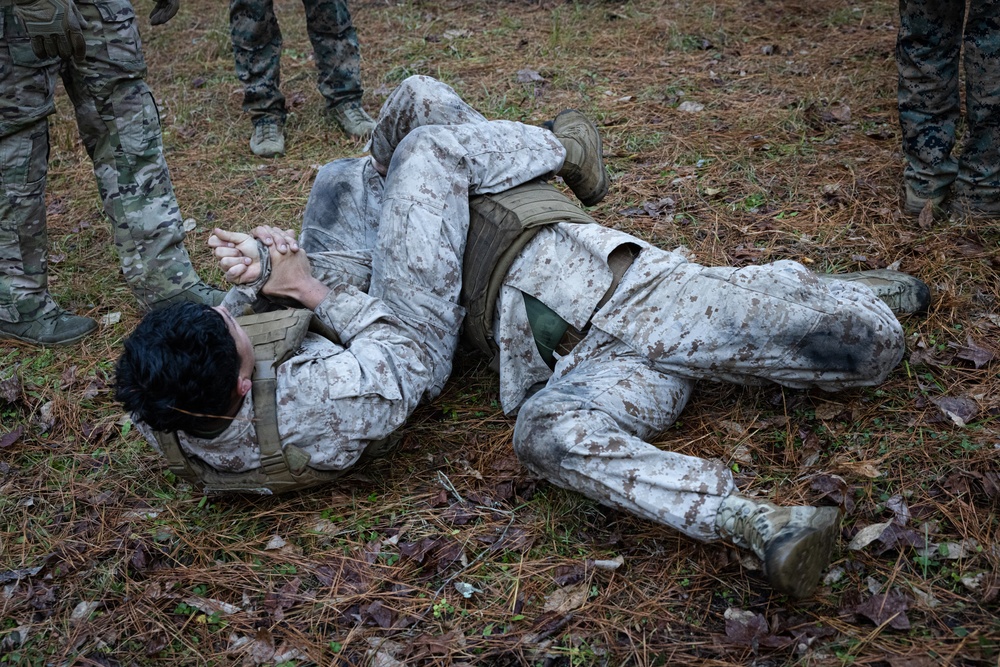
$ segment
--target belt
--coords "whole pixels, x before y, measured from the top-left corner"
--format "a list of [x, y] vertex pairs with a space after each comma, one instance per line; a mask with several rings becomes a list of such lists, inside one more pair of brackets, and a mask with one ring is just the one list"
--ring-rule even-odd
[[[637, 244], [627, 243], [615, 248], [608, 256], [608, 266], [612, 273], [612, 282], [594, 309], [594, 313], [598, 312], [611, 298], [618, 287], [624, 275], [631, 266], [641, 250]], [[591, 325], [589, 320], [582, 330], [578, 330], [573, 327], [569, 326], [554, 348], [555, 352], [561, 356], [568, 354], [588, 333]]]

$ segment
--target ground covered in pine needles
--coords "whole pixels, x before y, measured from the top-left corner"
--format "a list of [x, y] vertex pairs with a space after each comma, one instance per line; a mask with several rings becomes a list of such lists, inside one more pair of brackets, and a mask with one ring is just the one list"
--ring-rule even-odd
[[[846, 511], [841, 549], [816, 595], [798, 603], [770, 593], [755, 560], [723, 544], [703, 545], [531, 478], [510, 451], [512, 421], [498, 409], [496, 378], [474, 359], [461, 359], [445, 395], [416, 413], [397, 453], [329, 487], [280, 498], [207, 497], [172, 478], [112, 400], [113, 362], [140, 314], [120, 274], [86, 155], [79, 144], [68, 98], [60, 91], [52, 131], [49, 213], [52, 291], [63, 305], [102, 320], [101, 332], [78, 345], [48, 350], [0, 344], [0, 665], [676, 665], [996, 665], [1000, 651], [998, 367], [1000, 228], [996, 222], [957, 216], [912, 221], [897, 210], [902, 165], [895, 105], [895, 4], [826, 0], [594, 1], [458, 0], [441, 2], [352, 2], [362, 46], [366, 106], [374, 113], [396, 82], [417, 72], [447, 81], [488, 116], [538, 123], [568, 106], [584, 110], [600, 123], [612, 181], [609, 197], [591, 212], [600, 221], [670, 249], [684, 245], [701, 263], [739, 265], [794, 258], [824, 273], [890, 266], [919, 275], [933, 288], [932, 312], [904, 320], [909, 353], [884, 386], [835, 394], [702, 385], [680, 421], [656, 441], [664, 448], [727, 461], [744, 490], [784, 503], [840, 504]], [[258, 223], [297, 227], [318, 165], [364, 151], [324, 120], [300, 3], [277, 2], [285, 39], [283, 86], [290, 108], [287, 157], [263, 162], [248, 151], [249, 126], [232, 66], [225, 3], [184, 0], [180, 13], [167, 25], [151, 29], [142, 1], [139, 18], [177, 196], [191, 230], [187, 244], [204, 277], [220, 281], [204, 242], [214, 224], [247, 231]]]

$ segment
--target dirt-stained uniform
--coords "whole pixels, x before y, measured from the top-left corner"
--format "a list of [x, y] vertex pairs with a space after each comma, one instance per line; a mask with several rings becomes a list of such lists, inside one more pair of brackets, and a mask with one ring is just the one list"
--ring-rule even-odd
[[[880, 382], [903, 355], [903, 334], [895, 316], [867, 288], [853, 283], [823, 282], [794, 261], [740, 269], [701, 267], [678, 253], [664, 252], [624, 233], [595, 225], [560, 224], [542, 229], [515, 260], [501, 291], [494, 327], [500, 354], [501, 402], [506, 413], [518, 412], [513, 444], [520, 459], [537, 474], [557, 484], [705, 540], [719, 537], [714, 520], [721, 501], [735, 489], [730, 472], [723, 463], [664, 451], [645, 442], [677, 419], [698, 379], [837, 389]], [[369, 158], [336, 160], [320, 169], [306, 211], [301, 243], [313, 260], [313, 273], [334, 290], [317, 312], [341, 334], [345, 348], [311, 335], [300, 354], [279, 367], [277, 404], [282, 441], [307, 449], [316, 468], [351, 466], [367, 443], [382, 438], [403, 423], [418, 400], [436, 395], [447, 376], [462, 310], [454, 306], [469, 209], [460, 205], [466, 163], [488, 164], [492, 179], [472, 179], [473, 191], [491, 190], [559, 168], [565, 152], [541, 135], [535, 149], [507, 154], [513, 140], [537, 129], [513, 123], [488, 123], [445, 85], [423, 76], [402, 83], [384, 105], [373, 140], [372, 157], [391, 166], [384, 183]], [[182, 447], [217, 467], [237, 471], [259, 465], [247, 400], [235, 424], [214, 441], [181, 436]], [[525, 309], [524, 294], [535, 297], [588, 335], [551, 369], [538, 353]], [[594, 310], [613, 281], [607, 255], [625, 243], [640, 251], [608, 302]], [[444, 128], [425, 125], [451, 120], [464, 123]], [[235, 307], [241, 300], [236, 290], [226, 300]], [[370, 297], [364, 294], [371, 265]]]
[[[966, 0], [900, 0], [900, 23], [896, 51], [899, 74], [898, 106], [907, 165], [904, 176], [908, 186], [921, 200], [939, 200], [951, 192], [959, 202], [981, 212], [1000, 213], [1000, 0], [971, 0], [966, 12]], [[956, 142], [956, 127], [961, 111], [959, 83], [960, 60], [964, 64], [966, 92], [966, 130], [960, 155], [951, 154]]]
[[[244, 110], [251, 114], [252, 122], [271, 118], [283, 123], [286, 116], [285, 98], [280, 91], [280, 60], [282, 49], [282, 36], [273, 8], [273, 0], [230, 0], [230, 26], [237, 76], [244, 86]], [[363, 92], [360, 80], [360, 55], [358, 41], [346, 0], [303, 0], [306, 14], [307, 30], [313, 49], [318, 72], [318, 88], [329, 108], [350, 100], [360, 100]]]
[[47, 294], [46, 209], [44, 198], [49, 151], [48, 116], [53, 113], [56, 78], [60, 76], [73, 103], [81, 138], [92, 160], [104, 208], [113, 225], [114, 241], [125, 277], [139, 301], [149, 305], [200, 283], [184, 246], [182, 221], [163, 153], [158, 112], [151, 93], [143, 79], [146, 71], [134, 10], [127, 0], [80, 0], [76, 5], [88, 23], [83, 29], [88, 51], [83, 61], [37, 58], [21, 22], [15, 19], [9, 2], [3, 0], [0, 4], [0, 175], [3, 190], [0, 200], [0, 321], [13, 322], [30, 320], [57, 307]]

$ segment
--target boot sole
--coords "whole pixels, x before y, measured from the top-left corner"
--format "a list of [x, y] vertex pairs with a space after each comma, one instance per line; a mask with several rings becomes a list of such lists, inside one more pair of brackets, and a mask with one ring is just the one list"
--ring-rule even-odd
[[839, 536], [841, 515], [839, 509], [834, 507], [820, 507], [807, 525], [782, 530], [768, 547], [765, 562], [765, 571], [773, 589], [797, 599], [808, 597], [816, 588], [822, 573], [829, 563]]
[[[856, 273], [840, 274], [821, 274], [822, 278], [828, 280], [840, 280], [848, 282], [859, 282], [866, 285], [897, 314], [919, 314], [927, 311], [931, 302], [931, 294], [928, 285], [918, 278], [909, 274], [885, 269], [876, 269]], [[890, 286], [887, 293], [879, 293], [887, 290], [865, 282], [866, 279], [873, 280], [880, 280], [886, 285]]]
[[0, 332], [0, 340], [11, 339], [39, 346], [48, 347], [55, 346], [68, 345], [79, 341], [94, 332], [98, 328], [95, 322], [94, 326], [73, 337], [69, 338], [52, 341], [40, 341], [42, 340], [27, 337], [8, 332]]

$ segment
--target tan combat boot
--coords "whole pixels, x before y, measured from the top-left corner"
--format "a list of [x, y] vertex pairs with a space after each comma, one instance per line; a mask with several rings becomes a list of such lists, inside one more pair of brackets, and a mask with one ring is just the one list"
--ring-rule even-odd
[[250, 146], [253, 153], [260, 157], [269, 158], [283, 155], [285, 151], [285, 144], [282, 127], [279, 123], [273, 120], [267, 120], [254, 123]]
[[796, 598], [804, 598], [811, 594], [818, 584], [822, 572], [830, 561], [839, 533], [841, 515], [838, 508], [805, 506], [781, 507], [769, 502], [751, 499], [732, 493], [723, 502], [716, 517], [716, 526], [722, 538], [730, 541], [738, 547], [751, 549], [763, 561], [765, 574], [774, 590]]
[[927, 197], [915, 191], [908, 183], [904, 183], [904, 190], [901, 203], [901, 207], [906, 215], [913, 217], [919, 216], [929, 202], [933, 211], [938, 214], [942, 214], [942, 206], [946, 197], [946, 193], [939, 194], [929, 197]]
[[922, 281], [914, 276], [898, 271], [878, 269], [842, 274], [817, 274], [821, 279], [857, 282], [868, 286], [896, 315], [922, 313], [928, 309], [931, 299], [929, 287]]
[[592, 206], [598, 203], [606, 196], [608, 189], [608, 179], [603, 160], [601, 139], [597, 127], [582, 113], [573, 109], [560, 112], [551, 123], [551, 130], [565, 147], [567, 155], [563, 165], [558, 173], [582, 203], [587, 206]]

